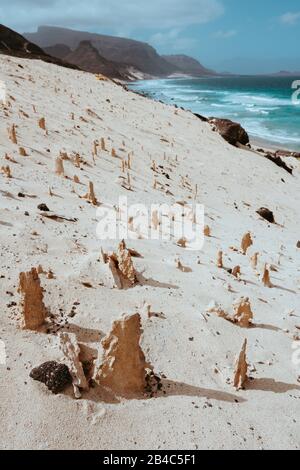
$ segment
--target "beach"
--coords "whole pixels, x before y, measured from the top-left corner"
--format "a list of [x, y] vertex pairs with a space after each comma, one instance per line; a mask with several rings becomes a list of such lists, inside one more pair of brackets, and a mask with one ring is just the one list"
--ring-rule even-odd
[[[0, 55], [0, 80], [6, 84], [6, 104], [0, 104], [0, 167], [10, 167], [0, 172], [0, 339], [5, 347], [5, 360], [0, 363], [1, 449], [286, 449], [297, 450], [300, 445], [299, 408], [300, 396], [300, 367], [297, 354], [300, 346], [299, 294], [300, 224], [299, 159], [284, 157], [293, 175], [257, 153], [232, 146], [191, 112], [138, 95], [103, 77], [34, 60], [21, 59]], [[71, 386], [62, 393], [55, 394], [29, 376], [31, 370], [46, 361], [64, 361], [59, 344], [59, 332], [75, 334], [85, 361], [98, 363], [103, 353], [102, 339], [111, 331], [113, 321], [137, 312], [141, 315], [143, 333], [140, 345], [146, 358], [162, 381], [162, 388], [151, 395], [127, 399], [112, 395], [99, 386], [90, 387], [76, 400]], [[208, 232], [201, 250], [191, 249], [176, 238], [153, 240], [141, 237], [133, 223], [134, 236], [125, 243], [142, 256], [133, 258], [138, 281], [128, 289], [116, 289], [103, 255], [117, 250], [119, 240], [97, 238], [98, 208], [118, 206], [120, 196], [127, 198], [129, 204], [166, 204], [187, 203], [203, 205]], [[43, 268], [39, 276], [47, 310], [47, 328], [41, 332], [21, 328], [22, 309], [20, 305], [19, 274], [39, 266]], [[245, 328], [217, 314], [221, 310], [232, 314], [236, 301], [249, 299], [253, 315], [252, 327]], [[246, 338], [247, 344], [248, 380], [239, 391], [233, 384], [236, 360]], [[262, 207], [272, 210], [276, 223], [269, 223], [256, 213]], [[249, 231], [253, 242], [243, 255], [240, 242]], [[266, 265], [269, 270], [271, 285], [262, 282]], [[241, 274], [232, 276], [232, 269], [238, 266]], [[203, 234], [203, 226], [196, 221], [196, 229]], [[57, 157], [64, 170], [57, 172]], [[257, 252], [257, 265], [253, 267], [253, 258]], [[89, 193], [93, 182], [94, 198]]]
[[295, 76], [218, 76], [197, 78], [189, 77], [174, 78], [159, 80], [140, 80], [129, 85], [131, 89], [145, 93], [152, 98], [167, 103], [176, 105], [208, 117], [227, 118], [242, 124], [249, 134], [253, 142], [264, 142], [267, 147], [285, 148], [294, 151], [299, 151], [300, 145], [300, 105], [295, 92], [299, 77]]

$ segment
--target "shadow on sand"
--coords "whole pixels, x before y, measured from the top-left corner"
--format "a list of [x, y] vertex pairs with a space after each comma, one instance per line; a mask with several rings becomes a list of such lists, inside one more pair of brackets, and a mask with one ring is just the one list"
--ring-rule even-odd
[[[166, 379], [161, 380], [162, 389], [151, 396], [129, 396], [124, 399], [146, 400], [155, 399], [157, 400], [173, 396], [177, 396], [198, 397], [218, 401], [239, 404], [247, 401], [239, 395], [217, 390], [199, 387], [180, 382], [173, 381]], [[100, 386], [96, 386], [95, 388], [91, 388], [90, 391], [84, 394], [84, 398], [88, 399], [95, 402], [100, 402], [114, 404], [124, 400], [117, 397], [111, 392]]]
[[261, 391], [272, 392], [278, 394], [287, 393], [285, 392], [300, 390], [300, 386], [295, 384], [290, 384], [283, 382], [277, 381], [273, 379], [267, 378], [259, 378], [247, 382], [246, 389], [249, 390], [257, 390]]

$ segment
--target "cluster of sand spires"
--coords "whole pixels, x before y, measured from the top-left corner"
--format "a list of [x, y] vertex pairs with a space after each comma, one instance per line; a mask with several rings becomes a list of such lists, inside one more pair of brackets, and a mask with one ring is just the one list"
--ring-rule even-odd
[[[93, 380], [100, 385], [109, 389], [118, 396], [126, 397], [143, 395], [146, 391], [148, 373], [153, 372], [153, 367], [145, 361], [145, 357], [140, 345], [142, 331], [140, 313], [131, 315], [125, 315], [119, 320], [114, 321], [111, 332], [101, 341], [104, 351], [103, 358], [95, 369]], [[22, 296], [21, 304], [22, 310], [22, 324], [25, 329], [38, 330], [46, 324], [47, 312], [43, 300], [43, 290], [41, 286], [37, 269], [33, 268], [30, 272], [20, 274], [19, 292]], [[89, 385], [80, 360], [80, 347], [74, 334], [62, 332], [59, 335], [60, 347], [64, 357], [64, 361], [70, 373], [74, 390], [74, 397], [81, 398], [81, 391], [88, 391]], [[122, 256], [124, 249], [124, 241], [119, 249], [121, 253], [120, 263], [124, 262]], [[124, 272], [127, 272], [128, 266], [125, 258]], [[42, 371], [45, 365], [43, 364], [40, 367]], [[34, 379], [39, 374], [33, 374]]]
[[[93, 380], [100, 385], [110, 388], [113, 392], [121, 396], [128, 396], [145, 392], [147, 371], [153, 371], [153, 367], [146, 363], [145, 358], [140, 346], [141, 327], [139, 314], [135, 314], [114, 322], [111, 333], [102, 342], [104, 353], [104, 359], [94, 374]], [[19, 291], [22, 296], [23, 327], [36, 331], [45, 325], [47, 311], [43, 301], [43, 290], [40, 283], [39, 274], [44, 271], [33, 268], [28, 272], [22, 272], [20, 276]], [[119, 244], [117, 251], [107, 254], [101, 248], [101, 259], [108, 267], [113, 279], [114, 286], [120, 289], [132, 287], [139, 282], [132, 258], [134, 251], [127, 248], [124, 239]], [[80, 360], [80, 348], [75, 335], [67, 333], [60, 333], [59, 337], [62, 351], [72, 380], [75, 398], [81, 398], [81, 391], [89, 390], [89, 385]], [[242, 328], [248, 328], [252, 326], [253, 314], [249, 298], [242, 298], [233, 305], [233, 315], [229, 314], [222, 308], [216, 305], [208, 310], [234, 324], [238, 325]], [[237, 389], [244, 387], [247, 377], [246, 347], [247, 339], [238, 358], [233, 383]], [[70, 160], [66, 152], [60, 152], [60, 156], [55, 159], [55, 171], [56, 175], [65, 177], [64, 160]], [[242, 238], [240, 252], [245, 256], [253, 243], [251, 233], [247, 232]], [[82, 197], [95, 206], [99, 204], [95, 194], [93, 182], [89, 181], [88, 186], [88, 192]], [[98, 154], [98, 146], [102, 152], [107, 152], [106, 140], [102, 137], [99, 141], [94, 141], [92, 154], [94, 159]], [[269, 270], [265, 264], [262, 281], [265, 287], [272, 287]], [[241, 279], [241, 268], [239, 264], [226, 270], [237, 279]], [[159, 213], [155, 210], [152, 214], [151, 224], [156, 231], [160, 225]], [[220, 250], [217, 255], [217, 267], [224, 270], [224, 252]], [[126, 160], [122, 159], [122, 172], [131, 169], [131, 152]], [[14, 124], [9, 129], [9, 138], [13, 143], [17, 144], [16, 128]], [[253, 269], [257, 269], [259, 252], [255, 252], [249, 259]], [[79, 153], [75, 153], [73, 161], [76, 168], [81, 168], [82, 160]], [[186, 267], [177, 258], [176, 263], [178, 269], [184, 273], [191, 271]], [[46, 118], [40, 118], [38, 124], [41, 129], [46, 131]], [[187, 177], [181, 178], [182, 187], [190, 188], [190, 183]], [[176, 242], [182, 248], [186, 248], [187, 239], [183, 237]], [[211, 237], [211, 228], [206, 224], [203, 231], [206, 237]], [[9, 179], [11, 175], [9, 166], [0, 169]], [[155, 161], [151, 161], [151, 168], [154, 173], [158, 171]], [[128, 172], [126, 188], [131, 188], [130, 176]], [[110, 153], [112, 157], [118, 156], [113, 146]], [[193, 192], [197, 198], [198, 189], [197, 184]], [[72, 181], [79, 183], [79, 179], [76, 174]], [[50, 188], [48, 194], [53, 195]], [[153, 188], [156, 189], [156, 179]], [[18, 152], [22, 154], [21, 147]]]
[[[273, 441], [269, 434], [274, 408], [279, 422], [286, 426], [291, 445], [296, 424], [292, 421], [298, 402], [297, 370], [292, 362], [292, 344], [299, 345], [299, 271], [297, 266], [300, 245], [296, 212], [298, 168], [290, 176], [264, 158], [225, 143], [203, 123], [191, 113], [145, 99], [109, 82], [96, 81], [92, 74], [61, 72], [59, 68], [47, 69], [42, 65], [22, 63], [10, 59], [2, 64], [8, 77], [14, 76], [7, 104], [0, 107], [3, 151], [1, 157], [0, 220], [1, 256], [4, 262], [0, 274], [3, 326], [0, 340], [7, 338], [8, 364], [2, 371], [9, 388], [1, 397], [9, 415], [18, 409], [19, 437], [25, 446], [40, 439], [40, 423], [31, 404], [35, 399], [47, 418], [47, 440], [54, 449], [59, 439], [71, 446], [75, 442], [82, 447], [121, 447], [125, 441], [142, 446], [157, 446], [158, 439], [170, 447], [212, 445], [261, 447]], [[117, 196], [128, 196], [129, 203], [178, 205], [183, 214], [186, 205], [197, 203], [205, 205], [205, 225], [194, 210], [187, 217], [205, 238], [205, 249], [195, 252], [185, 234], [149, 241], [131, 213], [127, 214], [130, 241], [95, 240], [99, 208], [110, 208], [119, 220], [124, 215]], [[173, 222], [173, 212], [166, 216], [157, 209], [149, 212], [147, 228], [163, 235], [165, 222]], [[33, 430], [27, 443], [24, 430], [30, 420]], [[66, 393], [65, 397], [51, 397], [45, 387], [54, 393]], [[46, 88], [50, 93], [46, 104], [42, 98]], [[18, 283], [21, 302], [15, 302]], [[26, 330], [15, 332], [17, 322]], [[28, 374], [43, 385], [28, 381]], [[13, 441], [12, 432], [8, 430], [6, 439]], [[24, 400], [23, 381], [26, 394], [33, 399]], [[261, 414], [254, 414], [259, 401]], [[81, 429], [73, 429], [77, 418]], [[132, 398], [160, 398], [146, 401]], [[120, 403], [119, 396], [131, 401]], [[221, 425], [214, 426], [214, 416]]]
[[[141, 316], [137, 314], [123, 316], [123, 318], [114, 322], [110, 333], [103, 339], [102, 344], [104, 351], [104, 356], [103, 360], [95, 371], [93, 379], [96, 383], [113, 391], [116, 395], [126, 397], [138, 395], [145, 393], [147, 384], [146, 377], [154, 368], [146, 362], [144, 354], [140, 346], [141, 331]], [[43, 295], [43, 289], [41, 285], [39, 275], [44, 272], [41, 266], [33, 268], [28, 272], [20, 272], [19, 291], [21, 295], [22, 326], [26, 329], [39, 330], [45, 326], [47, 319], [47, 310], [44, 304]], [[80, 358], [80, 347], [74, 334], [63, 332], [59, 334], [60, 346], [64, 356], [64, 360], [72, 378], [75, 398], [81, 398], [81, 391], [89, 390], [89, 384], [84, 372]], [[105, 254], [102, 249], [102, 259], [109, 267], [116, 282], [116, 286], [121, 289], [126, 285], [133, 286], [137, 281], [136, 274], [130, 252], [139, 255], [133, 250], [128, 250], [124, 241], [119, 244], [117, 252], [110, 255]], [[37, 369], [36, 376], [42, 381]], [[46, 366], [42, 363], [41, 370]], [[61, 371], [55, 365], [55, 370]]]
[[[94, 371], [93, 380], [100, 385], [110, 389], [117, 395], [127, 397], [141, 394], [145, 392], [147, 383], [146, 378], [148, 373], [153, 371], [153, 367], [145, 361], [145, 357], [140, 345], [141, 333], [141, 318], [138, 313], [133, 315], [127, 315], [113, 323], [111, 332], [103, 339], [102, 344], [104, 352], [103, 360]], [[20, 274], [19, 291], [22, 297], [22, 324], [25, 329], [37, 330], [44, 326], [47, 318], [47, 312], [43, 299], [43, 291], [38, 274], [44, 273], [40, 265], [37, 269], [33, 268], [28, 272]], [[121, 289], [137, 284], [137, 274], [133, 264], [131, 253], [135, 255], [140, 255], [134, 250], [127, 249], [124, 239], [119, 244], [117, 253], [107, 254], [101, 248], [101, 260], [109, 267], [117, 288]], [[62, 351], [72, 380], [75, 398], [81, 398], [81, 391], [89, 390], [89, 385], [80, 360], [80, 348], [77, 342], [76, 335], [68, 333], [60, 333], [59, 338]], [[216, 304], [206, 311], [215, 313], [220, 317], [243, 328], [252, 327], [253, 315], [249, 298], [242, 298], [234, 303], [232, 316]], [[243, 388], [246, 382], [247, 376], [246, 347], [247, 341], [246, 339], [238, 357], [235, 368], [233, 383], [237, 389]], [[246, 234], [242, 242], [242, 253], [245, 254], [252, 242], [250, 234]], [[223, 268], [223, 253], [221, 250], [218, 254], [218, 267]], [[178, 259], [177, 268], [184, 272], [189, 272]], [[264, 279], [268, 278], [265, 267]], [[255, 256], [255, 266], [257, 261], [257, 256]], [[150, 309], [148, 305], [148, 318]]]

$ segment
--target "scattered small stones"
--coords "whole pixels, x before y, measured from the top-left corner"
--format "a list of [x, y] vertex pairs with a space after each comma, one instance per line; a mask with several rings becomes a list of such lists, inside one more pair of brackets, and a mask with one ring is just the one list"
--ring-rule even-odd
[[266, 158], [276, 164], [277, 166], [282, 168], [290, 174], [292, 175], [293, 173], [293, 169], [288, 166], [282, 159], [279, 155], [271, 156], [273, 155], [268, 154], [267, 153]]

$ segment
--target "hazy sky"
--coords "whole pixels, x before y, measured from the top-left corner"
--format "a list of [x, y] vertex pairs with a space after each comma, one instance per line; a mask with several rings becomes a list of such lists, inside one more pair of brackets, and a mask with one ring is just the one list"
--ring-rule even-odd
[[8, 1], [1, 0], [0, 9], [0, 22], [22, 33], [36, 30], [38, 25], [55, 25], [95, 32], [129, 37], [149, 42], [161, 53], [186, 53], [199, 59], [207, 66], [223, 71], [227, 70], [235, 72], [249, 73], [277, 71], [283, 69], [300, 71], [300, 0], [91, 0], [87, 2], [80, 0], [12, 0]]

